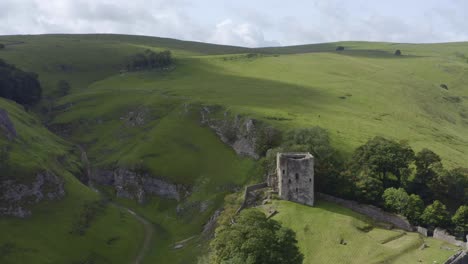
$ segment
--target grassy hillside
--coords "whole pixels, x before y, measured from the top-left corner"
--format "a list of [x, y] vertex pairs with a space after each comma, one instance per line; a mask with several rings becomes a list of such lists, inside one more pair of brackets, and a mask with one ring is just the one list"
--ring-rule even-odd
[[[99, 196], [78, 181], [73, 174], [77, 175], [79, 171], [79, 161], [73, 147], [44, 128], [39, 120], [32, 115], [25, 112], [22, 107], [10, 101], [0, 99], [0, 108], [6, 110], [18, 133], [17, 137], [13, 140], [8, 142], [2, 133], [0, 139], [0, 147], [8, 146], [9, 152], [8, 169], [1, 171], [0, 178], [7, 177], [28, 185], [35, 177], [35, 173], [45, 170], [51, 171], [64, 180], [66, 196], [62, 201], [44, 201], [32, 207], [33, 216], [24, 220], [11, 217], [0, 217], [0, 263], [82, 263], [93, 258], [100, 263], [126, 263], [134, 257], [141, 242], [143, 230], [139, 223], [128, 213], [109, 205], [103, 205], [101, 212], [97, 213], [89, 223], [89, 227], [84, 235], [71, 234], [77, 224], [77, 220], [86, 212], [86, 205], [93, 204], [100, 200]], [[115, 238], [113, 243], [108, 243], [110, 238]]]
[[[399, 230], [388, 230], [377, 227], [367, 218], [332, 203], [320, 202], [314, 208], [285, 201], [275, 201], [270, 205], [266, 205], [265, 209], [275, 208], [279, 213], [272, 218], [292, 229], [296, 232], [300, 248], [305, 257], [304, 264], [315, 263], [442, 263], [449, 257], [454, 254], [455, 247], [431, 238], [424, 238], [416, 233], [409, 233]], [[428, 247], [423, 250], [419, 249], [424, 242]], [[450, 248], [453, 250], [441, 249], [442, 248]]]
[[[347, 155], [359, 145], [376, 135], [407, 141], [417, 150], [426, 147], [438, 152], [448, 166], [468, 166], [464, 157], [468, 154], [468, 82], [467, 43], [434, 44], [426, 45], [355, 42], [348, 42], [275, 48], [250, 49], [148, 37], [109, 35], [45, 35], [41, 36], [2, 36], [0, 42], [8, 44], [0, 53], [0, 58], [23, 69], [38, 73], [46, 95], [39, 110], [48, 115], [49, 125], [61, 131], [66, 140], [85, 147], [92, 165], [101, 168], [125, 167], [132, 169], [143, 168], [155, 176], [193, 187], [194, 192], [182, 204], [154, 197], [143, 206], [127, 200], [117, 200], [148, 218], [156, 227], [156, 236], [146, 262], [191, 263], [200, 251], [198, 236], [209, 216], [223, 204], [223, 195], [250, 181], [259, 181], [262, 175], [254, 161], [239, 157], [219, 140], [213, 132], [200, 124], [199, 110], [202, 105], [219, 105], [231, 111], [263, 120], [283, 130], [299, 127], [320, 126], [330, 130], [334, 146]], [[172, 50], [175, 57], [175, 68], [120, 74], [125, 57], [146, 50]], [[36, 136], [36, 129], [49, 134], [30, 146], [37, 152], [37, 164], [50, 164], [45, 159], [66, 153], [65, 141], [51, 135], [37, 123], [37, 127], [29, 124], [19, 129]], [[371, 256], [358, 256], [360, 260], [394, 259], [397, 253], [405, 252], [421, 241], [409, 234], [407, 244], [391, 250], [366, 237], [367, 251]], [[97, 199], [96, 195], [71, 178], [68, 188], [77, 189], [76, 196], [71, 195], [63, 203], [72, 203], [68, 199]], [[106, 209], [109, 219], [108, 229], [103, 228], [104, 236], [111, 235], [113, 226], [119, 226], [122, 233], [127, 231], [115, 216], [118, 210], [111, 206]], [[62, 98], [52, 98], [56, 84], [61, 78], [72, 84], [71, 94]], [[128, 241], [139, 241], [141, 231], [118, 235]], [[187, 246], [179, 250], [173, 250], [174, 243], [195, 236]], [[308, 216], [316, 214], [311, 209], [295, 209], [294, 214]], [[126, 223], [129, 230], [142, 229], [131, 217]], [[429, 250], [428, 257], [444, 258], [446, 254]], [[310, 241], [301, 236], [301, 246], [309, 250]], [[400, 258], [414, 259], [418, 257], [416, 250]], [[374, 231], [385, 237], [395, 234], [389, 231]], [[38, 221], [36, 226], [47, 230], [48, 223]], [[139, 242], [133, 242], [132, 246], [120, 252], [131, 252]], [[399, 48], [404, 56], [397, 57], [392, 54]], [[7, 220], [3, 228], [8, 228], [16, 220]], [[338, 44], [346, 48], [341, 52], [334, 51]], [[134, 123], [135, 116], [142, 117], [142, 122]], [[316, 248], [311, 251], [319, 254], [323, 248]], [[440, 84], [447, 84], [448, 90], [440, 88]], [[332, 228], [323, 228], [324, 232], [333, 232]], [[21, 156], [25, 151], [17, 151], [14, 155]], [[338, 211], [329, 216], [339, 218]], [[199, 210], [201, 204], [207, 205], [204, 210]], [[24, 165], [31, 159], [23, 157]], [[45, 111], [53, 105], [53, 112]], [[354, 221], [355, 215], [345, 221]], [[82, 240], [75, 245], [87, 244]], [[120, 258], [104, 256], [115, 260]]]

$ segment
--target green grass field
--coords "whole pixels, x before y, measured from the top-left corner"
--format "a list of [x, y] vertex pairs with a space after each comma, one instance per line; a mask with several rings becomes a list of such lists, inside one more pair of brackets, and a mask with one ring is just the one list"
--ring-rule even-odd
[[[304, 264], [311, 263], [411, 263], [443, 263], [455, 252], [440, 247], [450, 248], [456, 251], [456, 247], [431, 238], [424, 238], [416, 233], [409, 233], [399, 230], [388, 230], [372, 226], [375, 224], [363, 216], [331, 203], [319, 201], [315, 207], [310, 207], [286, 201], [275, 201], [271, 204], [263, 207], [266, 209], [275, 208], [279, 213], [272, 218], [295, 231], [301, 251], [304, 255]], [[428, 247], [423, 250], [419, 249], [424, 242]]]
[[[73, 179], [70, 173], [78, 167], [76, 158], [70, 160], [67, 169], [55, 161], [55, 157], [71, 153], [72, 143], [84, 146], [92, 165], [101, 168], [121, 167], [146, 169], [153, 175], [175, 182], [192, 186], [195, 191], [180, 206], [187, 209], [177, 214], [178, 203], [154, 197], [144, 206], [127, 200], [118, 199], [119, 203], [131, 208], [152, 222], [156, 228], [152, 249], [144, 262], [193, 263], [206, 243], [198, 237], [202, 227], [214, 210], [222, 206], [224, 196], [230, 189], [261, 180], [261, 171], [253, 160], [240, 157], [220, 141], [212, 131], [200, 124], [199, 110], [202, 105], [219, 105], [235, 114], [255, 117], [283, 130], [301, 127], [320, 126], [330, 131], [333, 144], [346, 156], [371, 137], [378, 135], [406, 141], [417, 150], [426, 147], [438, 153], [449, 167], [468, 166], [465, 158], [468, 153], [468, 64], [462, 55], [468, 53], [468, 43], [427, 44], [423, 45], [358, 42], [346, 42], [274, 48], [250, 49], [158, 38], [114, 35], [45, 35], [40, 36], [0, 36], [0, 43], [7, 43], [6, 49], [0, 51], [0, 58], [25, 70], [37, 72], [44, 90], [45, 99], [32, 110], [52, 127], [67, 126], [71, 132], [64, 140], [48, 132], [32, 114], [26, 115], [16, 104], [0, 100], [0, 107], [5, 108], [14, 116], [17, 129], [21, 132], [24, 143], [15, 145], [12, 157], [25, 176], [43, 166], [54, 168], [70, 181], [67, 186], [70, 194], [66, 200], [56, 204], [69, 209], [57, 213], [56, 223], [46, 223], [46, 213], [54, 210], [39, 206], [30, 223], [9, 219], [0, 221], [0, 230], [11, 230], [12, 236], [0, 243], [5, 243], [14, 238], [30, 241], [26, 248], [44, 248], [52, 261], [78, 260], [75, 255], [66, 256], [52, 250], [53, 244], [39, 244], [32, 234], [21, 231], [27, 227], [45, 230], [42, 237], [63, 245], [68, 243], [84, 250], [83, 258], [91, 254], [91, 248], [113, 263], [126, 263], [125, 254], [133, 255], [142, 236], [142, 229], [134, 219], [128, 218], [125, 223], [120, 223], [118, 209], [111, 206], [96, 220], [89, 238], [68, 238], [62, 226], [56, 237], [48, 232], [56, 225], [70, 224], [70, 218], [81, 206], [71, 204], [77, 196], [83, 201], [98, 198]], [[443, 259], [450, 254], [436, 250], [438, 242], [428, 241], [430, 248], [420, 252], [412, 249], [422, 241], [411, 233], [400, 240], [403, 246], [390, 250], [391, 242], [382, 245], [378, 243], [396, 234], [392, 231], [375, 229], [360, 238], [367, 245], [356, 259], [376, 262], [387, 259], [402, 263], [424, 258]], [[146, 49], [172, 51], [175, 57], [175, 67], [164, 71], [160, 70], [120, 73], [126, 57]], [[313, 254], [327, 258], [330, 252], [313, 245], [318, 240], [309, 240], [298, 232], [307, 259]], [[108, 256], [112, 250], [98, 243], [113, 233], [119, 233], [122, 248], [117, 249], [122, 255]], [[60, 98], [53, 97], [57, 82], [62, 79], [73, 85], [70, 95]], [[133, 127], [125, 123], [131, 112], [143, 112], [145, 123]], [[173, 250], [174, 243], [195, 236], [187, 246], [179, 250]], [[313, 216], [319, 208], [297, 209], [297, 215]], [[325, 210], [329, 216], [340, 219], [342, 213]], [[354, 252], [345, 250], [337, 258], [346, 259]], [[360, 217], [353, 215], [342, 221], [356, 222]], [[322, 225], [323, 232], [334, 232], [334, 227]], [[196, 207], [202, 203], [209, 205], [202, 213]], [[400, 58], [392, 54], [397, 48], [404, 53]], [[334, 52], [337, 45], [345, 46], [345, 51]], [[30, 256], [40, 255], [39, 251], [31, 251]], [[449, 90], [441, 89], [439, 84], [446, 84]], [[288, 225], [301, 224], [282, 220]], [[47, 110], [50, 106], [56, 107], [51, 113]], [[350, 228], [350, 234], [361, 234]], [[133, 247], [126, 247], [124, 243], [131, 243]], [[13, 252], [9, 260], [14, 262]]]
[[104, 207], [91, 223], [85, 235], [70, 234], [77, 219], [82, 212], [85, 204], [100, 199], [98, 195], [77, 180], [73, 174], [79, 173], [79, 160], [71, 145], [53, 134], [41, 125], [41, 121], [34, 116], [25, 112], [21, 107], [12, 102], [0, 98], [0, 108], [6, 109], [18, 133], [17, 137], [12, 141], [8, 141], [1, 135], [0, 140], [0, 146], [10, 146], [9, 171], [1, 171], [1, 177], [14, 177], [18, 181], [27, 184], [35, 177], [35, 173], [49, 169], [65, 181], [66, 198], [60, 201], [45, 201], [32, 207], [33, 216], [26, 219], [18, 219], [11, 217], [0, 217], [0, 263], [87, 263], [93, 259], [99, 263], [126, 263], [133, 259], [143, 238], [143, 230], [139, 223], [128, 213], [109, 205]]

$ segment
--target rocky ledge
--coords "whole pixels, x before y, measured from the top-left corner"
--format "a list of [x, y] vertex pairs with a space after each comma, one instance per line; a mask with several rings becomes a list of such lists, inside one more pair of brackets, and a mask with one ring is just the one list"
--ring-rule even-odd
[[7, 216], [11, 216], [23, 218], [27, 217], [31, 215], [31, 211], [28, 209], [31, 205], [36, 204], [43, 200], [59, 200], [65, 196], [64, 181], [49, 170], [36, 174], [35, 180], [28, 184], [20, 183], [13, 179], [8, 179], [0, 181], [0, 215]]
[[165, 198], [179, 201], [189, 195], [190, 191], [188, 187], [184, 185], [171, 183], [159, 178], [154, 177], [147, 173], [143, 172], [137, 172], [123, 168], [118, 168], [113, 170], [97, 170], [90, 175], [91, 182], [102, 185], [113, 186], [116, 191], [116, 195], [119, 197], [134, 199], [140, 203], [144, 203], [148, 195], [154, 195]]

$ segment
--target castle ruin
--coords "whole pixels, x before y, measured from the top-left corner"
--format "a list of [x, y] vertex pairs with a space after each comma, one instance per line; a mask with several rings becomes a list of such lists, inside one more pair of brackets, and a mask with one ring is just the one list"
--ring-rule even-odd
[[277, 153], [277, 162], [276, 175], [271, 175], [268, 180], [268, 185], [279, 194], [280, 198], [291, 201], [307, 205], [313, 206], [315, 201], [314, 192], [314, 157], [309, 153]]

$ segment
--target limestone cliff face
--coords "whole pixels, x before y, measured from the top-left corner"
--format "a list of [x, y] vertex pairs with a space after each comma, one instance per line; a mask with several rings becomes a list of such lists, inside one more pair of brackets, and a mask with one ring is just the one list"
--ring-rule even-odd
[[223, 113], [222, 117], [217, 116], [220, 110], [219, 107], [211, 106], [213, 107], [205, 106], [201, 108], [201, 123], [206, 125], [213, 129], [223, 142], [231, 146], [237, 154], [251, 157], [255, 159], [260, 158], [255, 149], [257, 138], [257, 122], [255, 119], [247, 118], [242, 118], [238, 115], [231, 117], [227, 111]]
[[17, 133], [13, 123], [9, 117], [8, 112], [5, 110], [0, 108], [0, 133], [4, 135], [10, 141], [17, 137]]
[[136, 200], [140, 203], [143, 203], [146, 199], [148, 195], [154, 195], [165, 198], [179, 201], [189, 194], [189, 188], [183, 185], [170, 183], [160, 178], [153, 177], [147, 173], [136, 172], [125, 168], [119, 168], [112, 170], [96, 170], [90, 177], [90, 181], [103, 185], [113, 186], [116, 191], [117, 196]]
[[9, 216], [13, 216], [23, 218], [30, 216], [31, 212], [28, 208], [32, 205], [40, 202], [43, 200], [57, 200], [63, 198], [65, 195], [64, 183], [62, 179], [58, 177], [53, 173], [49, 171], [45, 171], [37, 174], [33, 181], [27, 184], [18, 182], [14, 179], [8, 179], [0, 181], [0, 215]]

